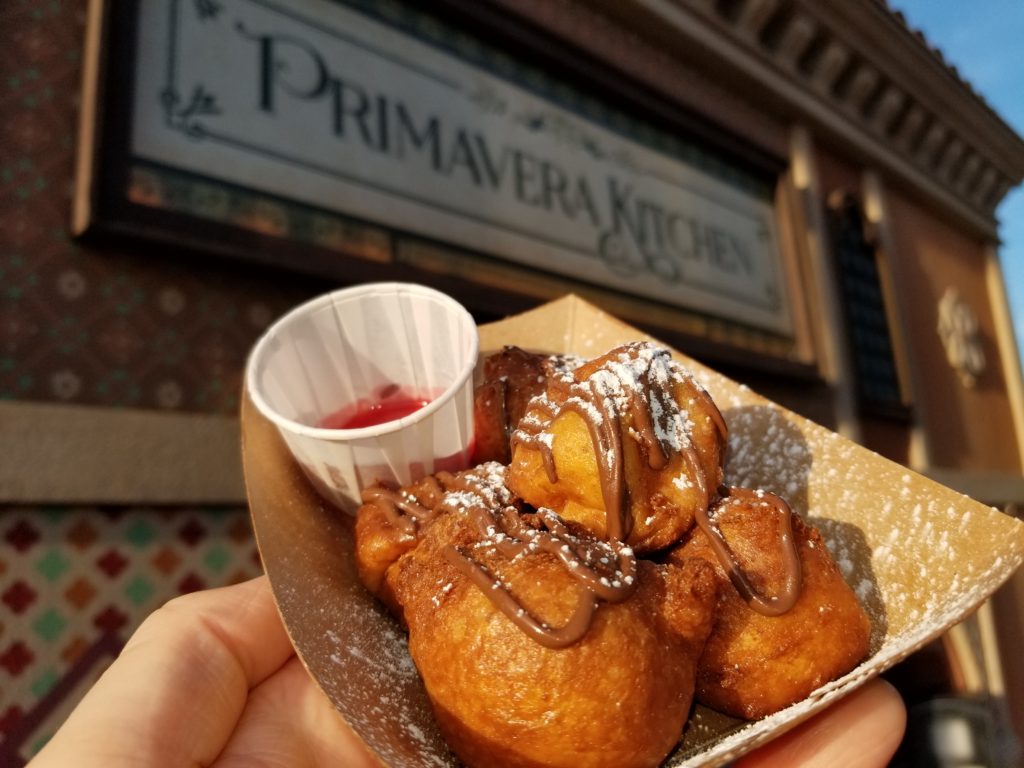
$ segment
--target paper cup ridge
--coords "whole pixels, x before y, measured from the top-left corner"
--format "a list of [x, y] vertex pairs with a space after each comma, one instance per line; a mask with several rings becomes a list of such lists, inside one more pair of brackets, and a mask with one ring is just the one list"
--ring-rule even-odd
[[[360, 489], [380, 479], [404, 485], [435, 469], [435, 460], [461, 456], [466, 464], [473, 436], [472, 409], [474, 368], [479, 346], [476, 324], [466, 309], [445, 294], [416, 284], [380, 283], [357, 286], [322, 295], [290, 311], [275, 323], [256, 344], [248, 362], [246, 384], [254, 405], [278, 427], [292, 454], [319, 491], [331, 501], [351, 512], [358, 504]], [[411, 414], [382, 424], [353, 429], [318, 428], [319, 420], [348, 406], [377, 399], [382, 388], [392, 385], [419, 396], [431, 396], [431, 402]]]

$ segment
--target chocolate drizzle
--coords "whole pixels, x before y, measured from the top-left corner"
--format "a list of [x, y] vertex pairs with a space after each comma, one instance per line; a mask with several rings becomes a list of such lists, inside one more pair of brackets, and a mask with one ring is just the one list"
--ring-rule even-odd
[[455, 474], [443, 471], [423, 479], [410, 490], [395, 490], [380, 486], [372, 486], [363, 490], [361, 496], [364, 504], [374, 504], [383, 511], [388, 522], [402, 533], [410, 537], [416, 537], [423, 527], [445, 512], [457, 511], [461, 497], [478, 498], [481, 503], [488, 503], [495, 507], [511, 504], [513, 496], [504, 485], [505, 467], [495, 462], [485, 462], [470, 470]]
[[588, 632], [599, 601], [618, 602], [626, 599], [636, 588], [636, 559], [631, 548], [617, 542], [608, 543], [592, 538], [587, 533], [577, 537], [553, 511], [542, 509], [532, 515], [521, 515], [513, 504], [514, 498], [504, 484], [504, 466], [489, 461], [470, 471], [454, 474], [442, 472], [417, 484], [414, 492], [372, 487], [363, 491], [363, 502], [382, 508], [389, 523], [406, 535], [416, 538], [432, 520], [443, 514], [465, 515], [471, 522], [478, 539], [471, 547], [482, 555], [490, 552], [509, 562], [541, 552], [552, 554], [573, 578], [577, 596], [577, 606], [570, 618], [562, 627], [551, 627], [531, 615], [502, 582], [472, 553], [447, 545], [443, 551], [445, 558], [465, 575], [507, 616], [527, 634], [548, 647], [561, 648], [576, 642]]
[[533, 528], [514, 508], [506, 508], [497, 513], [477, 505], [468, 512], [482, 540], [475, 547], [491, 550], [509, 562], [535, 552], [546, 552], [555, 556], [574, 579], [577, 596], [576, 607], [568, 621], [560, 627], [552, 627], [533, 616], [513, 595], [501, 580], [470, 554], [451, 545], [444, 547], [444, 557], [472, 581], [488, 599], [528, 635], [546, 647], [563, 648], [580, 640], [589, 629], [599, 601], [619, 602], [628, 598], [636, 588], [636, 559], [631, 549], [619, 543], [608, 543], [595, 540], [585, 541], [572, 535], [563, 521], [553, 511], [542, 509], [531, 517], [539, 526]]
[[[546, 396], [542, 395], [532, 401], [527, 415], [521, 420], [517, 430], [513, 433], [510, 443], [512, 451], [518, 444], [538, 451], [542, 459], [548, 479], [551, 483], [557, 482], [558, 478], [553, 456], [549, 433], [544, 432], [545, 422], [538, 419], [534, 412], [538, 412], [549, 420], [553, 420], [560, 412]], [[591, 426], [592, 437], [594, 432]]]
[[[431, 521], [437, 514], [436, 508], [425, 506], [418, 497], [407, 491], [395, 490], [380, 486], [372, 486], [362, 490], [361, 497], [364, 504], [374, 504], [383, 511], [388, 522], [409, 537], [415, 537], [421, 525]], [[437, 477], [432, 476], [425, 479], [424, 482], [432, 483], [438, 495], [443, 492]]]
[[[802, 570], [792, 526], [792, 510], [780, 496], [763, 491], [731, 487], [719, 489], [720, 498], [710, 511], [701, 511], [697, 517], [698, 524], [706, 535], [712, 548], [737, 591], [753, 610], [767, 616], [779, 616], [790, 610], [799, 598], [802, 586]], [[714, 520], [717, 513], [730, 503], [757, 503], [772, 507], [778, 514], [778, 534], [782, 551], [784, 576], [782, 589], [777, 595], [765, 597], [757, 593], [747, 576], [743, 571]]]
[[[687, 376], [672, 360], [667, 350], [645, 343], [625, 345], [595, 369], [581, 368], [584, 377], [569, 384], [565, 399], [557, 404], [545, 395], [536, 397], [511, 440], [513, 449], [518, 445], [537, 450], [541, 455], [549, 481], [554, 483], [558, 480], [548, 425], [562, 413], [573, 412], [579, 415], [587, 426], [594, 446], [606, 515], [606, 532], [609, 538], [621, 541], [628, 539], [632, 526], [622, 455], [623, 416], [628, 419], [629, 434], [638, 441], [648, 466], [655, 471], [665, 469], [673, 453], [682, 454], [705, 507], [710, 499], [699, 457], [690, 439], [689, 413], [681, 408], [674, 398], [673, 385], [686, 382]], [[723, 446], [728, 437], [724, 420], [708, 394], [691, 379], [692, 387], [702, 407], [714, 422]]]
[[[596, 454], [605, 509], [607, 537], [622, 542], [629, 536], [632, 525], [622, 454], [623, 416], [641, 447], [648, 466], [654, 471], [665, 469], [673, 452], [682, 456], [688, 482], [698, 493], [695, 517], [735, 588], [754, 611], [771, 616], [783, 614], [793, 606], [801, 590], [801, 566], [792, 530], [792, 511], [781, 498], [767, 493], [763, 496], [780, 511], [779, 539], [783, 554], [785, 576], [783, 589], [778, 596], [764, 597], [757, 593], [709, 515], [709, 506], [719, 507], [734, 499], [759, 497], [758, 492], [735, 488], [719, 489], [717, 502], [690, 434], [689, 414], [675, 399], [672, 385], [685, 382], [687, 376], [672, 360], [667, 350], [636, 342], [611, 353], [595, 370], [583, 365], [581, 381], [578, 377], [569, 384], [564, 401], [557, 404], [544, 394], [535, 398], [512, 438], [511, 447], [518, 445], [539, 451], [550, 483], [558, 480], [548, 425], [564, 412], [576, 412], [587, 425]], [[691, 379], [694, 410], [713, 420], [721, 445], [727, 445], [728, 431], [724, 418], [708, 393]]]
[[[574, 412], [586, 423], [595, 452], [606, 515], [606, 541], [575, 535], [552, 510], [542, 509], [533, 515], [521, 515], [504, 483], [505, 467], [493, 461], [456, 475], [442, 472], [403, 492], [379, 487], [363, 490], [363, 502], [381, 507], [389, 523], [408, 536], [416, 538], [435, 517], [447, 513], [468, 515], [479, 539], [466, 550], [449, 544], [442, 551], [447, 561], [472, 581], [485, 596], [529, 636], [549, 648], [563, 648], [580, 640], [589, 629], [600, 601], [617, 602], [627, 599], [636, 588], [637, 563], [632, 549], [625, 545], [633, 523], [623, 457], [624, 434], [636, 441], [650, 470], [663, 471], [675, 455], [681, 456], [686, 483], [697, 492], [695, 519], [739, 594], [755, 611], [773, 617], [789, 611], [800, 595], [802, 576], [789, 507], [780, 497], [760, 491], [719, 487], [720, 476], [709, 480], [692, 439], [691, 411], [712, 421], [723, 452], [728, 440], [727, 424], [708, 393], [673, 361], [668, 351], [645, 342], [623, 346], [592, 364], [585, 364], [574, 372], [547, 370], [548, 391], [532, 399], [510, 442], [510, 449], [521, 446], [538, 451], [550, 482], [558, 482], [550, 424], [563, 413]], [[784, 574], [782, 589], [774, 596], [758, 594], [713, 519], [727, 504], [752, 502], [771, 505], [779, 512], [779, 536]], [[535, 617], [520, 603], [507, 586], [477, 555], [492, 564], [494, 555], [508, 563], [540, 551], [553, 555], [573, 578], [577, 605], [566, 624], [554, 628]], [[686, 408], [677, 401], [679, 385], [691, 394]]]

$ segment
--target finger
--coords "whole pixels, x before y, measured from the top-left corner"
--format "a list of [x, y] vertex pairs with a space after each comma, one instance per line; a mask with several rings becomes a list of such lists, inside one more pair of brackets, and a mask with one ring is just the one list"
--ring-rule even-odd
[[877, 678], [805, 723], [739, 761], [736, 768], [823, 768], [834, 766], [849, 768], [881, 768], [887, 765], [901, 742], [906, 724], [906, 709], [897, 691], [887, 682]]
[[33, 768], [50, 765], [107, 766], [208, 765], [221, 751], [242, 712], [249, 691], [282, 666], [293, 652], [278, 614], [265, 576], [242, 584], [175, 598], [146, 619], [110, 668], [94, 686], [33, 764]]
[[215, 764], [216, 768], [245, 768], [256, 765], [266, 768], [308, 768], [343, 765], [352, 768], [376, 768], [380, 765], [332, 705], [324, 693], [315, 685], [298, 659], [294, 658], [278, 672], [253, 691], [234, 733]]

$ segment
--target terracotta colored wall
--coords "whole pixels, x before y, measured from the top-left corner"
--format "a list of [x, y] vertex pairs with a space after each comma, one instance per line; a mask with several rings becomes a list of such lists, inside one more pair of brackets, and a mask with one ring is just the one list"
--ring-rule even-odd
[[[892, 262], [909, 327], [908, 340], [922, 386], [917, 403], [926, 430], [933, 463], [937, 467], [1019, 472], [1020, 463], [1005, 382], [986, 285], [984, 244], [966, 236], [942, 218], [928, 211], [898, 191], [890, 190], [888, 196], [894, 252]], [[987, 367], [972, 390], [964, 387], [949, 364], [937, 331], [938, 303], [948, 287], [954, 287], [978, 317]]]
[[0, 265], [0, 398], [182, 411], [235, 412], [246, 353], [263, 328], [286, 309], [317, 291], [311, 282], [183, 253], [157, 253], [150, 247], [123, 244], [103, 249], [83, 247], [68, 237], [85, 0], [0, 3]]
[[[917, 373], [920, 391], [914, 392], [913, 408], [926, 433], [932, 461], [935, 467], [1018, 472], [1020, 464], [986, 285], [984, 244], [966, 234], [898, 189], [886, 189], [893, 253], [887, 255], [906, 328], [904, 333], [910, 365]], [[954, 286], [978, 316], [987, 367], [974, 389], [965, 389], [948, 363], [937, 329], [939, 300], [949, 286]], [[909, 429], [899, 423], [876, 419], [863, 422], [863, 440], [869, 447], [897, 461], [908, 462]], [[821, 150], [817, 159], [823, 196], [836, 189], [860, 191], [861, 169]]]

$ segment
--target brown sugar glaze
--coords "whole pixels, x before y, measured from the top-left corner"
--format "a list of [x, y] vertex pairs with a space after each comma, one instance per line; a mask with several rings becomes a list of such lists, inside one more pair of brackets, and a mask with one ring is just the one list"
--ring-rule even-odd
[[[680, 433], [679, 425], [687, 424], [689, 416], [674, 398], [672, 385], [686, 375], [672, 360], [669, 352], [646, 343], [633, 343], [609, 353], [607, 361], [580, 380], [567, 374], [559, 383], [567, 395], [558, 403], [541, 394], [529, 407], [547, 421], [532, 414], [522, 420], [512, 439], [512, 448], [519, 444], [540, 452], [550, 482], [558, 482], [550, 433], [544, 427], [564, 412], [575, 412], [586, 422], [595, 450], [606, 513], [606, 532], [613, 541], [624, 541], [630, 532], [633, 517], [629, 514], [622, 448], [623, 418], [635, 435], [651, 471], [664, 470], [672, 453], [678, 452], [684, 460], [688, 476], [701, 497], [695, 517], [734, 586], [754, 611], [767, 615], [779, 615], [789, 610], [800, 595], [801, 567], [793, 534], [790, 508], [780, 497], [763, 493], [763, 500], [775, 506], [780, 516], [779, 541], [782, 550], [785, 576], [783, 588], [778, 595], [767, 597], [757, 594], [707, 510], [757, 492], [733, 488], [710, 489], [699, 455], [687, 435]], [[725, 421], [709, 394], [700, 385], [694, 387], [702, 410], [713, 420], [724, 445], [729, 435]]]

